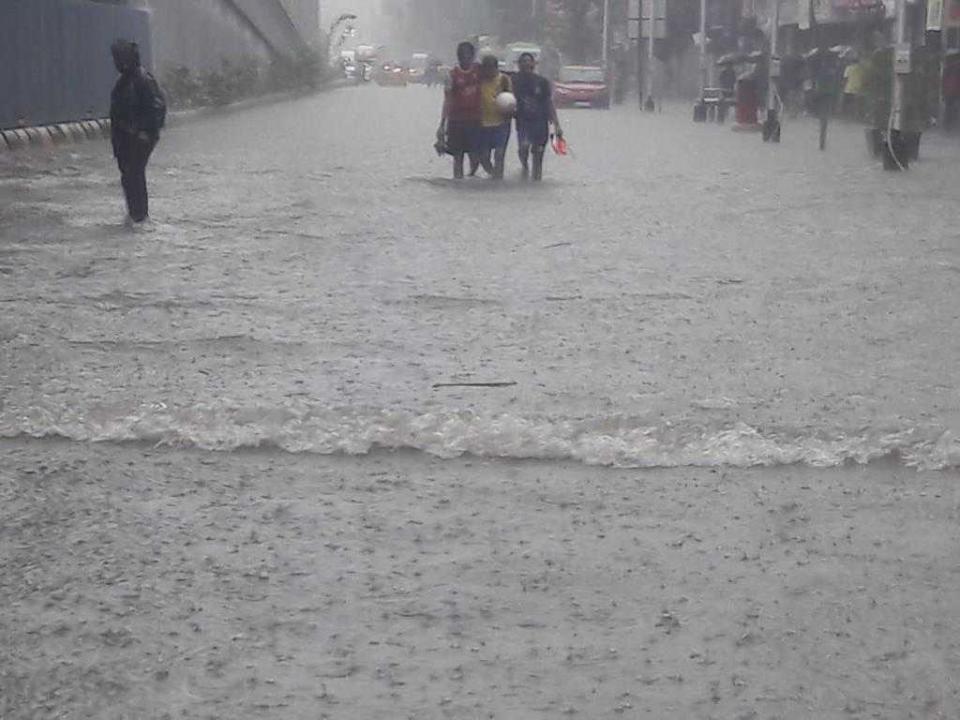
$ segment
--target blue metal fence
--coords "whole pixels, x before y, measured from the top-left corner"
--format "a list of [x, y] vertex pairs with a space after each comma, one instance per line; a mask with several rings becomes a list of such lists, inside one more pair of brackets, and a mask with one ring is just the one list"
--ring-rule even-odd
[[110, 91], [116, 78], [109, 47], [116, 38], [122, 37], [139, 42], [145, 66], [150, 64], [150, 38], [149, 13], [145, 10], [84, 0], [0, 0], [0, 129], [26, 125], [39, 125], [83, 119], [104, 117], [108, 114]]

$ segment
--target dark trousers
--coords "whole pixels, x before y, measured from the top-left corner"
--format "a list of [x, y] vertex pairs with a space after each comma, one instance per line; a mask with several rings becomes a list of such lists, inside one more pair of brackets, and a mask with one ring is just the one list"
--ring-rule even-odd
[[114, 149], [121, 175], [121, 183], [123, 188], [130, 217], [136, 222], [141, 222], [147, 218], [149, 210], [146, 177], [146, 168], [151, 154], [158, 140], [154, 137], [146, 141], [125, 132], [121, 137], [115, 138]]

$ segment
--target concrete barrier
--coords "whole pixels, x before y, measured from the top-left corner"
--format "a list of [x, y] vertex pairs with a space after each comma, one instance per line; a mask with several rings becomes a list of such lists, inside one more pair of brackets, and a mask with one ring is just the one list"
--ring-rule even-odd
[[86, 134], [79, 123], [70, 123], [68, 126], [72, 140], [75, 142], [81, 142], [86, 140]]
[[45, 147], [50, 148], [53, 144], [52, 139], [47, 128], [43, 127], [33, 127], [31, 128], [25, 128], [24, 132], [26, 133], [29, 140], [29, 145], [36, 147]]
[[60, 144], [68, 142], [72, 139], [65, 124], [58, 124], [50, 127], [51, 136], [56, 143]]
[[29, 147], [42, 147], [51, 148], [56, 145], [81, 142], [88, 140], [96, 140], [110, 137], [110, 124], [109, 120], [100, 119], [95, 121], [88, 121], [54, 124], [56, 125], [9, 129], [0, 131], [0, 152], [7, 151], [19, 150]]
[[80, 124], [88, 139], [94, 140], [101, 136], [100, 128], [92, 121], [82, 121]]
[[11, 150], [19, 150], [29, 146], [29, 137], [23, 130], [17, 129], [12, 129], [3, 131], [4, 138], [7, 145]]

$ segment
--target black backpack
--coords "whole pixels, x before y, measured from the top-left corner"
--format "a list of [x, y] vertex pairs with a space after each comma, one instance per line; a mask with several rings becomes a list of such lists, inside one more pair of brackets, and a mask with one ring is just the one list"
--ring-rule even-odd
[[149, 72], [144, 71], [143, 76], [144, 82], [143, 87], [147, 95], [144, 99], [144, 106], [146, 114], [155, 130], [159, 132], [165, 125], [167, 110], [166, 101], [158, 82]]

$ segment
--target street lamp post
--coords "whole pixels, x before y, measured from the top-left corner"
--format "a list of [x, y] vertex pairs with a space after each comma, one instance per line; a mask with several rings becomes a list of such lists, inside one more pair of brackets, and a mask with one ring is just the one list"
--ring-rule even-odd
[[338, 52], [343, 42], [344, 38], [341, 37], [338, 42], [334, 42], [334, 36], [339, 26], [346, 22], [357, 19], [357, 15], [350, 13], [343, 13], [331, 24], [327, 35], [328, 51], [328, 55], [327, 62], [332, 64], [335, 56], [334, 53]]
[[331, 25], [328, 32], [328, 37], [332, 38], [340, 25], [346, 22], [357, 19], [357, 15], [350, 13], [342, 13]]

